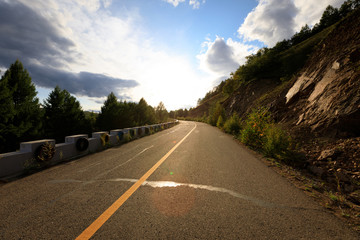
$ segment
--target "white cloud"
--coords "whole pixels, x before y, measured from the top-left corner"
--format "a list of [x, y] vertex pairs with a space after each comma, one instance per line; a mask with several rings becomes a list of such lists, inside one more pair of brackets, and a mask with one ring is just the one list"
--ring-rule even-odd
[[[37, 11], [17, 2], [8, 3], [0, 2], [0, 50], [3, 54], [0, 57], [0, 66], [8, 67], [15, 59], [20, 59], [28, 70], [33, 79], [34, 83], [38, 86], [51, 89], [57, 85], [68, 90], [72, 94], [99, 97], [106, 95], [111, 91], [122, 91], [129, 88], [138, 86], [137, 81], [131, 81], [95, 72], [91, 69], [85, 70], [86, 68], [82, 62], [86, 62], [90, 58], [78, 50], [82, 42], [75, 42], [74, 38], [65, 34], [61, 34], [61, 27], [54, 24], [45, 17], [54, 19], [53, 15], [42, 11]], [[83, 66], [78, 71], [74, 71], [77, 65]], [[12, 29], [17, 29], [17, 31], [12, 31]]]
[[199, 9], [201, 4], [205, 4], [206, 0], [201, 0], [203, 1], [197, 0], [189, 0], [189, 5], [193, 7], [193, 9]]
[[[72, 59], [66, 59], [62, 56], [52, 56], [61, 61], [62, 65], [49, 67], [48, 62], [41, 59], [33, 59], [45, 70], [51, 70], [51, 74], [66, 77], [72, 80], [72, 88], [76, 88], [82, 92], [76, 96], [87, 104], [83, 109], [98, 109], [102, 106], [98, 104], [99, 95], [86, 93], [90, 90], [99, 93], [100, 91], [93, 86], [86, 86], [87, 82], [90, 85], [95, 81], [86, 80], [80, 83], [74, 76], [100, 77], [101, 82], [96, 86], [104, 84], [105, 96], [113, 91], [119, 96], [129, 96], [134, 102], [144, 97], [148, 103], [155, 106], [162, 100], [168, 109], [175, 109], [196, 104], [197, 98], [204, 95], [212, 85], [208, 75], [196, 71], [191, 64], [192, 60], [185, 56], [179, 56], [163, 50], [163, 46], [157, 46], [157, 41], [141, 27], [143, 20], [137, 11], [127, 12], [122, 16], [113, 16], [105, 7], [112, 2], [103, 0], [87, 2], [82, 2], [69, 0], [57, 1], [50, 0], [31, 3], [25, 0], [20, 0], [37, 13], [41, 14], [56, 31], [61, 36], [71, 42]], [[52, 88], [56, 86], [55, 75], [49, 74], [48, 83], [45, 87]], [[122, 89], [117, 86], [129, 87]], [[39, 74], [45, 72], [39, 70]], [[76, 89], [72, 92], [78, 93]]]
[[[201, 4], [205, 4], [206, 0], [189, 0], [189, 5], [192, 6], [193, 9], [199, 9]], [[161, 0], [164, 1], [174, 6], [175, 7], [176, 7], [181, 3], [185, 2], [185, 0]]]
[[247, 41], [258, 40], [271, 47], [281, 40], [290, 38], [293, 34], [301, 29], [305, 24], [312, 25], [319, 21], [325, 8], [329, 5], [336, 7], [339, 7], [345, 0], [324, 0], [320, 1], [306, 0], [260, 0], [258, 6], [249, 13], [243, 23], [238, 30], [239, 35]]
[[185, 2], [185, 0], [162, 0], [168, 3], [174, 5], [172, 6], [176, 7], [180, 4], [179, 3]]
[[298, 31], [306, 24], [312, 26], [317, 23], [320, 19], [324, 11], [328, 5], [333, 5], [331, 6], [339, 8], [344, 1], [345, 0], [324, 0], [320, 1], [306, 0], [294, 0], [294, 2], [295, 6], [299, 9], [298, 13], [295, 18], [296, 29], [294, 30]]
[[112, 3], [112, 0], [104, 0], [102, 1], [103, 3], [104, 8], [109, 8]]
[[200, 68], [205, 71], [211, 73], [217, 77], [229, 76], [230, 73], [235, 71], [239, 66], [245, 62], [245, 57], [257, 50], [256, 47], [239, 42], [234, 41], [230, 37], [226, 42], [223, 38], [217, 37], [213, 42], [209, 39], [203, 43], [204, 51], [197, 56], [200, 61]]
[[273, 46], [277, 42], [294, 34], [294, 29], [295, 25], [294, 18], [298, 11], [294, 4], [293, 0], [260, 0], [258, 5], [253, 11], [248, 14], [244, 22], [238, 30], [238, 33], [246, 39], [244, 40], [258, 40], [265, 43], [266, 45]]

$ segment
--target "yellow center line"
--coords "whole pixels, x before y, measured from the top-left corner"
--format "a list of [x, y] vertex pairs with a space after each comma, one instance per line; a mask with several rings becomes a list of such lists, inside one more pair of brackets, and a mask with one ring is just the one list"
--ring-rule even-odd
[[106, 210], [88, 227], [75, 239], [77, 240], [90, 239], [101, 226], [115, 213], [132, 194], [138, 189], [155, 170], [174, 152], [182, 143], [195, 129], [198, 126], [195, 124], [194, 128], [179, 142], [166, 154], [150, 169], [134, 184], [119, 198]]

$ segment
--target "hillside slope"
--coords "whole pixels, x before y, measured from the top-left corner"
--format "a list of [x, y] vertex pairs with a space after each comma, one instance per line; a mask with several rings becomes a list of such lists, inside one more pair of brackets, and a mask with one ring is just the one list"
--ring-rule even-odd
[[[217, 99], [225, 111], [227, 118], [236, 112], [243, 121], [252, 110], [264, 106], [268, 108], [275, 122], [288, 132], [305, 157], [302, 161], [292, 165], [301, 171], [289, 174], [292, 168], [285, 170], [282, 175], [290, 174], [289, 179], [302, 174], [299, 181], [303, 181], [303, 189], [309, 192], [318, 199], [322, 199], [325, 207], [333, 209], [340, 216], [345, 218], [360, 228], [360, 164], [360, 9], [358, 8], [345, 18], [313, 37], [291, 48], [287, 52], [301, 49], [315, 38], [318, 39], [304, 65], [288, 80], [270, 77], [243, 82], [229, 94], [219, 91], [216, 95], [196, 108], [190, 111], [190, 116], [203, 118], [204, 113], [210, 113]], [[294, 56], [294, 61], [298, 60]]]
[[[338, 23], [319, 34], [322, 38], [316, 36], [311, 39], [318, 38], [318, 42], [305, 64], [290, 81], [283, 82], [278, 79], [269, 78], [243, 83], [232, 93], [225, 98], [221, 92], [196, 108], [190, 111], [190, 117], [202, 117], [217, 102], [213, 99], [220, 100], [228, 116], [235, 112], [243, 119], [254, 107], [267, 106], [273, 114], [276, 121], [281, 123], [290, 130], [295, 132], [308, 132], [316, 136], [324, 136], [334, 138], [353, 137], [360, 136], [360, 27], [360, 8], [349, 16]], [[300, 48], [307, 43], [302, 43], [289, 50]]]
[[337, 25], [337, 26], [322, 43], [320, 47], [314, 52], [288, 92], [285, 97], [286, 114], [282, 114], [282, 121], [289, 121], [294, 125], [305, 126], [310, 128], [312, 132], [333, 137], [339, 137], [360, 136], [360, 11], [357, 11]]

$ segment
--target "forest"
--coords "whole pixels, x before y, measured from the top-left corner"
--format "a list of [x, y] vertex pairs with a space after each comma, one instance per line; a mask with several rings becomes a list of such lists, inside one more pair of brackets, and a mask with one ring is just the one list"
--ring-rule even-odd
[[78, 100], [66, 90], [56, 86], [43, 103], [40, 103], [37, 94], [36, 88], [28, 72], [20, 61], [16, 60], [2, 76], [0, 82], [0, 153], [15, 151], [19, 148], [20, 142], [29, 141], [40, 139], [55, 139], [58, 144], [64, 142], [65, 136], [80, 134], [89, 134], [96, 131], [107, 131], [111, 130], [157, 123], [167, 121], [168, 117], [168, 113], [162, 101], [157, 107], [149, 106], [143, 97], [138, 103], [119, 100], [112, 91], [108, 96], [101, 109], [100, 113], [90, 112], [83, 111]]

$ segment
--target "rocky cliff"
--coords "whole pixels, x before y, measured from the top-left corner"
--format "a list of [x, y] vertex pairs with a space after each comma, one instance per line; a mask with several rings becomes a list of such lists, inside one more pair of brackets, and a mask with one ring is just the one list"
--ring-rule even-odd
[[339, 137], [360, 136], [360, 12], [358, 11], [338, 24], [312, 55], [306, 65], [287, 92], [283, 100], [290, 116], [283, 115], [283, 121], [289, 120], [293, 125], [307, 126], [314, 132], [334, 137]]
[[337, 24], [327, 36], [315, 49], [304, 66], [291, 81], [282, 83], [271, 80], [264, 80], [245, 84], [222, 103], [229, 116], [235, 111], [243, 118], [253, 107], [268, 106], [273, 114], [276, 120], [295, 132], [304, 132], [311, 133], [315, 136], [324, 136], [332, 138], [339, 138], [360, 136], [360, 9]]

